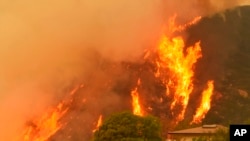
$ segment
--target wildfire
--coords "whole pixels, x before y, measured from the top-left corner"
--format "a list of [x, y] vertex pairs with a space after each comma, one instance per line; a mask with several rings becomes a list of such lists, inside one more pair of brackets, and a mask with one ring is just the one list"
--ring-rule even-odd
[[[164, 84], [166, 88], [166, 96], [173, 98], [170, 105], [171, 112], [175, 115], [177, 123], [183, 119], [186, 111], [189, 100], [190, 94], [192, 93], [193, 89], [194, 66], [198, 59], [202, 57], [201, 51], [200, 42], [195, 43], [194, 45], [186, 48], [183, 38], [179, 36], [175, 37], [170, 37], [163, 35], [161, 39], [159, 44], [156, 49], [158, 57], [155, 61], [155, 68], [156, 66], [155, 76], [161, 79]], [[59, 120], [67, 113], [68, 109], [67, 102], [63, 101], [55, 108], [50, 110], [44, 114], [41, 118], [34, 120], [25, 128], [22, 140], [27, 141], [43, 141], [47, 140], [59, 130], [63, 125]], [[201, 103], [196, 112], [191, 123], [199, 123], [203, 119], [210, 108], [211, 97], [214, 88], [213, 81], [208, 81], [207, 85], [207, 89], [202, 92], [202, 98]], [[133, 114], [136, 115], [141, 116], [145, 115], [145, 111], [141, 108], [138, 89], [141, 84], [141, 80], [138, 78], [136, 87], [131, 91]], [[173, 33], [174, 32], [183, 30], [187, 27], [191, 25], [196, 23], [201, 17], [197, 17], [192, 21], [186, 24], [179, 26], [175, 26], [175, 20], [176, 16], [175, 16], [169, 20], [169, 31]], [[101, 114], [98, 119], [95, 128], [91, 131], [93, 132], [97, 131], [102, 124], [103, 117]], [[80, 85], [72, 90], [69, 95], [72, 96], [80, 88], [84, 87], [84, 85]], [[147, 50], [145, 52], [144, 59], [150, 56], [151, 51]], [[152, 111], [152, 108], [148, 106], [148, 110]], [[163, 102], [163, 98], [161, 98], [159, 102]], [[72, 102], [72, 99], [69, 101]], [[85, 99], [82, 101], [85, 102]]]
[[97, 124], [95, 128], [95, 129], [92, 130], [92, 132], [94, 132], [99, 129], [99, 128], [102, 124], [102, 120], [103, 118], [101, 114], [98, 119]]
[[201, 121], [205, 116], [208, 111], [209, 111], [210, 107], [211, 97], [213, 93], [214, 87], [214, 81], [211, 80], [207, 82], [207, 87], [202, 93], [202, 99], [199, 107], [197, 108], [196, 113], [194, 116], [192, 121], [191, 124], [194, 123], [200, 123]]
[[[141, 116], [143, 116], [143, 113], [140, 105], [139, 98], [138, 90], [137, 89], [139, 88], [135, 87], [135, 89], [131, 91], [132, 101], [133, 110], [133, 114]], [[140, 84], [140, 79], [138, 79], [137, 84], [138, 87]]]
[[[69, 108], [68, 106], [72, 101], [72, 97], [70, 97], [65, 99], [54, 108], [49, 109], [46, 113], [44, 113], [41, 117], [34, 120], [33, 120], [27, 124], [22, 135], [21, 140], [24, 141], [46, 141], [60, 129], [61, 129], [63, 125], [64, 124], [60, 123], [60, 119], [66, 114]], [[78, 89], [83, 87], [83, 85], [81, 85], [76, 87], [70, 92], [70, 96], [72, 96], [76, 93]]]
[[[184, 46], [185, 48], [184, 39], [181, 37], [176, 37], [170, 38], [164, 35], [161, 40], [159, 45], [157, 51], [159, 58], [156, 62], [156, 67], [157, 69], [155, 75], [156, 77], [160, 77], [166, 86], [166, 95], [168, 96], [171, 94], [173, 98], [170, 109], [173, 110], [177, 105], [181, 106], [181, 110], [177, 116], [177, 122], [183, 120], [184, 116], [189, 99], [189, 96], [193, 89], [193, 83], [192, 81], [194, 73], [193, 69], [195, 64], [200, 57], [202, 57], [201, 51], [200, 42], [197, 42], [194, 46], [188, 47], [185, 51]], [[175, 26], [175, 20], [176, 16], [170, 18], [169, 23], [170, 32], [180, 31], [193, 24], [197, 22], [201, 18], [199, 17], [195, 18], [194, 20], [184, 25], [180, 26]]]
[[[182, 38], [181, 37], [177, 37], [170, 39], [168, 37], [164, 36], [158, 48], [159, 57], [160, 63], [158, 63], [159, 69], [163, 71], [161, 71], [161, 75], [163, 78], [167, 88], [173, 91], [174, 95], [173, 96], [174, 100], [171, 104], [171, 109], [172, 109], [178, 104], [182, 106], [182, 110], [178, 116], [178, 120], [182, 120], [184, 118], [184, 114], [188, 103], [190, 93], [191, 93], [193, 89], [193, 85], [192, 80], [194, 74], [193, 69], [194, 65], [198, 59], [202, 56], [201, 53], [200, 43], [199, 42], [197, 43], [192, 47], [187, 48], [186, 52], [186, 56], [184, 52], [183, 53], [184, 47], [184, 42]], [[168, 73], [167, 77], [168, 78], [164, 77]], [[157, 73], [158, 73], [159, 76], [159, 70]], [[166, 92], [169, 93], [169, 90]]]
[[24, 141], [44, 141], [46, 140], [59, 130], [62, 126], [62, 124], [58, 122], [62, 116], [66, 113], [68, 109], [63, 109], [63, 105], [61, 102], [56, 108], [51, 111], [48, 112], [41, 117], [41, 118], [34, 121], [30, 123], [30, 124], [26, 129], [24, 133]]

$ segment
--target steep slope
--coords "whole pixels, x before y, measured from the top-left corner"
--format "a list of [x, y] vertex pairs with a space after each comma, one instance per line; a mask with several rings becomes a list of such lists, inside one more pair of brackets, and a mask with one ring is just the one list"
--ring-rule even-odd
[[[187, 30], [188, 34], [187, 43], [192, 44], [196, 41], [201, 41], [202, 51], [203, 56], [198, 63], [196, 69], [196, 76], [197, 82], [202, 83], [209, 79], [214, 79], [215, 81], [216, 93], [215, 93], [212, 107], [210, 111], [207, 115], [204, 121], [206, 123], [222, 123], [226, 124], [233, 123], [242, 123], [250, 118], [250, 47], [250, 6], [242, 6], [219, 13], [212, 16], [203, 18], [197, 25], [191, 27]], [[194, 97], [191, 101], [195, 102]]]

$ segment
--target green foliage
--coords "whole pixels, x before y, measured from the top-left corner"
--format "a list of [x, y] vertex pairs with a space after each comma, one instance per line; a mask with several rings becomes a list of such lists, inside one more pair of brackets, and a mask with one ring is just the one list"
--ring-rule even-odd
[[222, 130], [218, 130], [216, 133], [210, 136], [203, 136], [191, 139], [193, 140], [191, 141], [229, 141], [229, 135], [228, 131]]
[[123, 112], [121, 113], [115, 114], [111, 116], [111, 117], [104, 121], [103, 125], [94, 133], [94, 141], [161, 141], [161, 131], [160, 122], [154, 117], [150, 116], [142, 117], [134, 115], [131, 113], [127, 112]]
[[192, 141], [207, 141], [209, 139], [206, 137], [202, 137], [204, 136], [201, 137], [193, 138]]
[[218, 130], [212, 138], [212, 140], [210, 141], [229, 141], [229, 132], [224, 130]]

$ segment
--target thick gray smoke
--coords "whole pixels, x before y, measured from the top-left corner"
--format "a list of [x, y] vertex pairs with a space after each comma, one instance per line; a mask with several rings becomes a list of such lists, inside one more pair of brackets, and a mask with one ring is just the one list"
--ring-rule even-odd
[[[202, 3], [195, 0], [187, 2], [180, 1], [148, 0], [139, 1], [129, 0], [109, 0], [105, 1], [97, 0], [41, 0], [37, 1], [29, 0], [17, 0], [13, 1], [5, 0], [0, 0], [0, 114], [1, 112], [0, 121], [1, 126], [0, 131], [0, 140], [10, 140], [27, 119], [39, 114], [50, 105], [58, 102], [63, 95], [64, 90], [76, 83], [84, 83], [93, 75], [99, 71], [103, 58], [116, 62], [123, 61], [138, 61], [145, 48], [154, 45], [159, 37], [162, 26], [169, 17], [176, 13], [183, 22], [189, 20], [198, 15], [206, 15], [225, 8], [238, 5], [237, 1], [225, 1], [218, 3], [215, 1], [207, 1]], [[107, 75], [102, 74], [99, 82], [102, 83], [108, 78], [112, 78], [112, 72]], [[93, 106], [93, 110], [98, 110], [99, 106]], [[113, 101], [119, 101], [119, 98], [115, 97]], [[95, 93], [92, 93], [90, 97], [95, 97]], [[108, 97], [109, 101], [112, 101], [112, 97]], [[95, 86], [89, 86], [95, 89]]]

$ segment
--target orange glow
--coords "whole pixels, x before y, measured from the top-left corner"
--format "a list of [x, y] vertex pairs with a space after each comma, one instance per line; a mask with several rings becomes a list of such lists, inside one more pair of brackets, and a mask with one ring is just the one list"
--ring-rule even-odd
[[[167, 37], [165, 34], [161, 39], [158, 48], [157, 46], [157, 51], [159, 58], [155, 63], [156, 65], [156, 69], [155, 76], [161, 78], [163, 82], [166, 86], [166, 96], [172, 96], [173, 98], [170, 109], [173, 111], [176, 106], [181, 106], [181, 110], [177, 115], [177, 119], [176, 117], [177, 122], [183, 120], [184, 116], [189, 99], [189, 96], [193, 89], [193, 84], [192, 80], [194, 75], [193, 69], [195, 64], [200, 57], [202, 57], [201, 51], [200, 42], [195, 43], [195, 45], [185, 49], [184, 39], [180, 36], [176, 37]], [[171, 34], [177, 31], [181, 31], [185, 29], [189, 26], [194, 24], [199, 21], [201, 17], [197, 17], [192, 21], [188, 23], [183, 25], [177, 26], [175, 24], [176, 15], [169, 19], [168, 27]]]
[[175, 23], [177, 15], [174, 15], [174, 16], [170, 18], [168, 23], [169, 25], [168, 29], [169, 29], [171, 33], [176, 32], [176, 31], [180, 32], [184, 30], [188, 27], [197, 23], [201, 18], [201, 16], [196, 17], [191, 21], [183, 25], [176, 26], [176, 23]]
[[207, 87], [202, 93], [202, 97], [200, 105], [197, 109], [192, 121], [191, 124], [194, 123], [200, 123], [203, 118], [204, 118], [206, 114], [209, 110], [211, 105], [211, 97], [213, 93], [214, 87], [214, 82], [211, 80], [207, 82]]
[[35, 120], [28, 126], [24, 132], [24, 141], [44, 141], [46, 140], [58, 131], [62, 126], [63, 125], [58, 122], [62, 116], [66, 113], [68, 109], [63, 109], [63, 103], [60, 103], [56, 108], [46, 113], [39, 119]]
[[[156, 63], [159, 68], [156, 70], [161, 70], [160, 74], [163, 79], [163, 81], [166, 85], [167, 90], [165, 94], [169, 95], [169, 89], [174, 93], [173, 97], [174, 99], [171, 104], [171, 109], [173, 110], [176, 105], [181, 105], [182, 107], [181, 111], [177, 117], [177, 121], [183, 120], [185, 112], [189, 100], [189, 96], [193, 89], [193, 85], [192, 80], [194, 74], [193, 69], [195, 63], [196, 63], [197, 59], [201, 57], [201, 52], [200, 43], [198, 42], [192, 47], [187, 48], [185, 54], [184, 51], [184, 42], [183, 38], [179, 37], [176, 37], [171, 39], [165, 36], [162, 39], [158, 48], [159, 60], [160, 63]], [[159, 76], [159, 71], [157, 73]]]
[[99, 128], [102, 124], [102, 117], [103, 119], [102, 115], [100, 115], [97, 122], [96, 128], [93, 130], [91, 131], [94, 132], [99, 129]]
[[[135, 89], [131, 91], [132, 101], [133, 110], [133, 114], [141, 116], [143, 116], [143, 114], [139, 100], [139, 94], [137, 88], [138, 90], [137, 86]], [[138, 79], [137, 84], [138, 87], [140, 84], [140, 79]]]
[[46, 141], [60, 129], [61, 129], [63, 125], [60, 121], [60, 120], [67, 112], [69, 107], [68, 106], [72, 101], [72, 97], [77, 91], [78, 90], [84, 86], [82, 85], [76, 87], [70, 92], [70, 96], [72, 96], [65, 99], [54, 108], [52, 108], [50, 109], [39, 118], [33, 120], [27, 124], [21, 137], [21, 140], [24, 141]]

